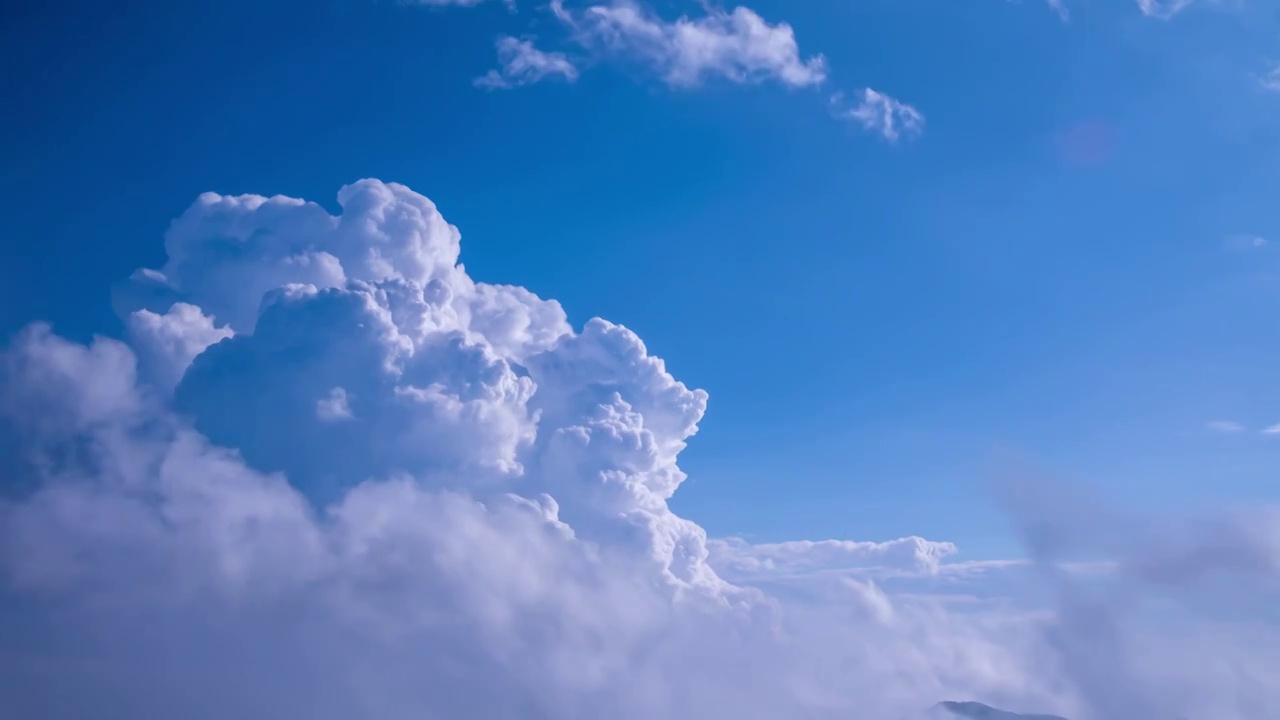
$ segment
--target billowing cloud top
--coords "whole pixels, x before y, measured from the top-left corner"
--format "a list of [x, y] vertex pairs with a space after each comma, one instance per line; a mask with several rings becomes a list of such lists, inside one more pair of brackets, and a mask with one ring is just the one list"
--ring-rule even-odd
[[[366, 179], [342, 189], [336, 218], [319, 205], [284, 197], [202, 195], [168, 230], [164, 267], [138, 271], [116, 296], [127, 337], [76, 344], [38, 323], [22, 332], [0, 358], [0, 445], [6, 482], [0, 521], [0, 705], [29, 718], [579, 718], [909, 718], [952, 696], [1072, 711], [1083, 720], [1141, 720], [1173, 708], [1250, 720], [1277, 698], [1276, 653], [1243, 654], [1218, 625], [1186, 644], [1071, 593], [1057, 616], [971, 603], [967, 585], [893, 593], [895, 578], [961, 583], [947, 568], [955, 546], [913, 537], [886, 543], [710, 541], [700, 526], [673, 513], [667, 503], [685, 478], [676, 461], [706, 410], [707, 393], [686, 387], [627, 329], [596, 318], [576, 332], [559, 305], [520, 288], [475, 282], [458, 263], [460, 235], [429, 200], [400, 185]], [[1204, 544], [1169, 542], [1162, 553], [1120, 563], [1139, 584], [1199, 588]], [[1247, 559], [1231, 567], [1274, 595], [1275, 533], [1214, 531], [1212, 552]], [[770, 579], [821, 576], [822, 590], [805, 601], [765, 593]], [[1069, 533], [1040, 522], [1027, 532], [1059, 541]], [[1220, 647], [1229, 666], [1193, 662]]]

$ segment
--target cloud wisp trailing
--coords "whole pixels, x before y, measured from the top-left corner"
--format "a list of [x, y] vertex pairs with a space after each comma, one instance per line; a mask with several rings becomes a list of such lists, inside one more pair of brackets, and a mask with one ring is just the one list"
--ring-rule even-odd
[[1140, 12], [1147, 17], [1164, 20], [1170, 19], [1185, 10], [1193, 4], [1196, 0], [1136, 0]]
[[[913, 718], [941, 698], [974, 698], [1005, 707], [1057, 710], [1076, 720], [1144, 720], [1175, 706], [1187, 717], [1256, 720], [1280, 698], [1280, 660], [1273, 626], [1213, 613], [1223, 607], [1218, 567], [1261, 608], [1275, 597], [1280, 546], [1266, 521], [1133, 527], [1090, 509], [1023, 491], [1012, 508], [1044, 577], [1048, 606], [1013, 605], [975, 592], [987, 577], [1034, 566], [955, 563], [953, 544], [912, 537], [883, 543], [829, 541], [758, 544], [715, 538], [667, 505], [685, 478], [676, 461], [706, 411], [708, 394], [681, 384], [633, 332], [598, 318], [573, 329], [560, 305], [517, 287], [478, 283], [458, 264], [461, 236], [428, 199], [400, 185], [365, 179], [340, 190], [338, 216], [313, 203], [286, 197], [202, 195], [167, 231], [165, 265], [137, 273], [116, 297], [127, 338], [75, 343], [37, 322], [15, 337], [0, 357], [0, 441], [22, 452], [2, 456], [6, 486], [0, 504], [0, 706], [38, 718], [385, 718], [639, 719]], [[1112, 573], [1060, 572], [1084, 549], [1115, 559]], [[1132, 611], [1144, 602], [1176, 610], [1156, 618]]]
[[475, 86], [492, 89], [507, 89], [539, 82], [549, 78], [557, 78], [571, 83], [578, 79], [578, 69], [564, 53], [540, 51], [530, 39], [521, 39], [505, 35], [497, 41], [496, 45], [500, 67], [492, 70], [474, 81]]
[[1280, 92], [1280, 63], [1271, 68], [1258, 79], [1259, 85], [1263, 90], [1270, 92]]
[[923, 130], [925, 122], [924, 115], [910, 105], [870, 88], [865, 88], [855, 102], [847, 100], [843, 94], [838, 93], [831, 98], [831, 108], [836, 117], [849, 121], [879, 135], [891, 143], [896, 142], [900, 139], [919, 135]]

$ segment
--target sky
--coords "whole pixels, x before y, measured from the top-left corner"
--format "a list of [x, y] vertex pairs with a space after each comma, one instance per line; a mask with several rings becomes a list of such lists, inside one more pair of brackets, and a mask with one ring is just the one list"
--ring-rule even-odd
[[1161, 714], [1259, 720], [1280, 703], [1280, 656], [1255, 642], [1275, 635], [1280, 560], [1274, 467], [1280, 457], [1280, 390], [1271, 373], [1280, 342], [1268, 328], [1280, 289], [1280, 224], [1272, 197], [1280, 177], [1280, 7], [1258, 0], [760, 2], [235, 0], [218, 3], [24, 3], [1, 14], [0, 192], [8, 221], [0, 287], [0, 586], [2, 699], [36, 717], [291, 717], [864, 717], [891, 720], [942, 699], [972, 699], [1086, 720], [1149, 720]]

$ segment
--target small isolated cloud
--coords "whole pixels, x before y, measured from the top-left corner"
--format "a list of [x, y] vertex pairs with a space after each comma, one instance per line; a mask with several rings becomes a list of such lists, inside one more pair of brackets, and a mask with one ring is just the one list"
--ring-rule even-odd
[[1266, 427], [1262, 431], [1261, 429], [1261, 433], [1267, 435], [1280, 435], [1280, 423]]
[[856, 102], [849, 103], [841, 92], [831, 98], [832, 111], [839, 118], [851, 121], [891, 142], [897, 142], [900, 138], [917, 136], [922, 132], [925, 122], [924, 116], [912, 106], [870, 88], [865, 88]]
[[1245, 427], [1240, 423], [1229, 420], [1214, 420], [1207, 423], [1206, 428], [1211, 432], [1222, 434], [1236, 434], [1244, 431]]
[[683, 16], [673, 21], [664, 20], [651, 10], [632, 0], [621, 0], [589, 6], [578, 11], [568, 9], [562, 0], [552, 0], [551, 7], [556, 16], [570, 28], [576, 41], [584, 47], [600, 55], [634, 59], [658, 74], [666, 83], [674, 87], [696, 86], [711, 78], [721, 78], [740, 83], [775, 81], [791, 87], [819, 86], [826, 78], [826, 62], [821, 55], [801, 56], [793, 29], [786, 23], [770, 24], [749, 8], [737, 7], [730, 11], [707, 6], [704, 15], [694, 18]]
[[341, 387], [335, 387], [324, 397], [316, 402], [316, 415], [318, 419], [328, 422], [336, 422], [353, 418], [345, 389]]
[[1277, 64], [1266, 73], [1259, 78], [1259, 83], [1262, 89], [1271, 92], [1280, 92], [1280, 64]]
[[1247, 251], [1260, 249], [1268, 245], [1268, 240], [1264, 237], [1258, 235], [1246, 234], [1239, 234], [1229, 236], [1224, 239], [1224, 245], [1228, 250], [1235, 251]]
[[564, 53], [542, 51], [535, 47], [532, 40], [507, 36], [499, 39], [496, 44], [500, 68], [491, 70], [474, 81], [475, 86], [493, 89], [506, 89], [536, 83], [545, 79], [558, 77], [571, 83], [578, 78], [578, 70]]

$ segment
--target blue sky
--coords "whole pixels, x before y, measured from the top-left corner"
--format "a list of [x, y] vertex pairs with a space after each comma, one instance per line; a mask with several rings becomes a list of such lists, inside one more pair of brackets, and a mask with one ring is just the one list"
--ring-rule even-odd
[[736, 720], [940, 720], [928, 707], [949, 698], [1084, 720], [1272, 720], [1280, 696], [1280, 501], [1274, 485], [1280, 430], [1273, 309], [1279, 299], [1280, 13], [1257, 0], [868, 0], [723, 6], [691, 0], [416, 0], [245, 0], [30, 5], [1, 14], [0, 192], [8, 222], [0, 286], [0, 640], [0, 707], [39, 720], [249, 719]]
[[[563, 304], [575, 326], [596, 315], [633, 328], [681, 381], [711, 393], [708, 415], [680, 462], [690, 476], [672, 506], [716, 534], [756, 538], [937, 536], [984, 557], [1010, 552], [1009, 534], [982, 487], [1005, 452], [1029, 458], [1049, 472], [1097, 482], [1122, 501], [1172, 507], [1273, 498], [1280, 439], [1260, 432], [1280, 420], [1271, 311], [1280, 285], [1274, 193], [1280, 176], [1280, 97], [1261, 81], [1280, 58], [1280, 18], [1265, 3], [1194, 3], [1169, 19], [1148, 18], [1133, 2], [1068, 2], [1069, 20], [1034, 0], [752, 3], [763, 20], [792, 26], [801, 58], [825, 57], [826, 79], [818, 88], [710, 77], [694, 87], [670, 87], [642, 58], [593, 56], [542, 6], [429, 7], [361, 0], [239, 2], [72, 4], [7, 11], [2, 40], [12, 56], [0, 71], [6, 98], [0, 178], [9, 223], [0, 304], [0, 327], [7, 335], [40, 318], [70, 338], [122, 334], [107, 296], [135, 268], [163, 264], [160, 235], [199, 192], [280, 194], [317, 200], [334, 211], [334, 189], [364, 176], [399, 181], [429, 196], [464, 234], [462, 261], [477, 280], [517, 284]], [[498, 64], [494, 42], [502, 35], [533, 36], [539, 49], [569, 53], [580, 77], [488, 91], [472, 83]], [[923, 131], [891, 142], [828, 109], [833, 92], [855, 97], [866, 86], [908, 103], [925, 116]], [[663, 2], [653, 8], [665, 20], [704, 12], [694, 3]]]

